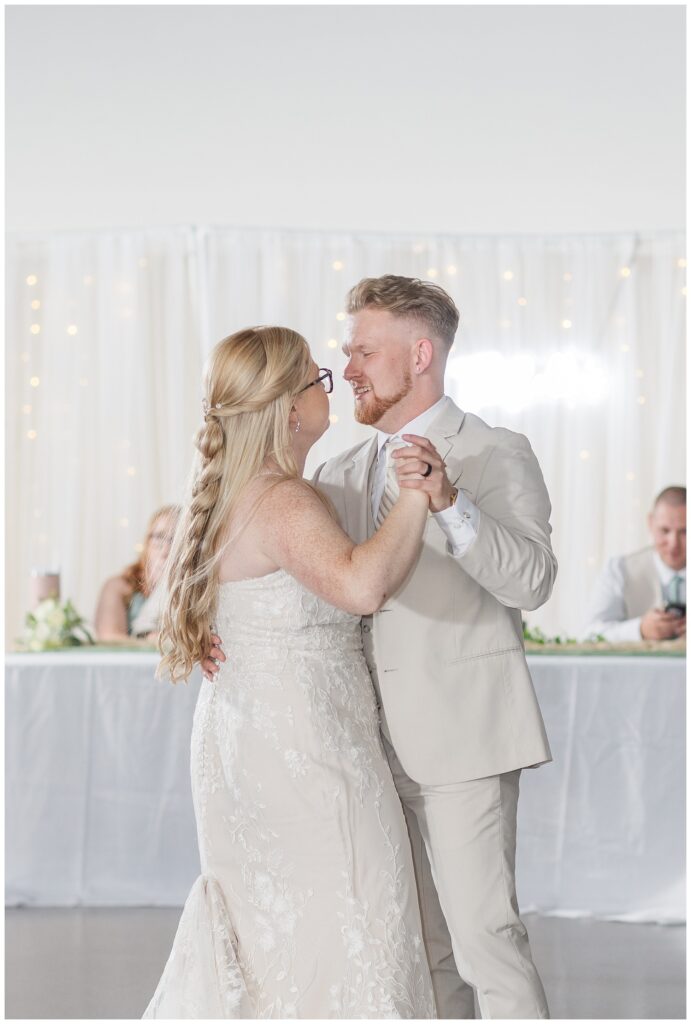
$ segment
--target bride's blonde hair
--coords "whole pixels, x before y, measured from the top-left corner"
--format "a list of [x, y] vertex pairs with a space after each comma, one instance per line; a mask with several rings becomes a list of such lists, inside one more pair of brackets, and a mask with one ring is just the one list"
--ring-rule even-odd
[[224, 339], [213, 349], [205, 377], [205, 422], [195, 438], [197, 453], [192, 471], [191, 494], [178, 523], [168, 563], [167, 592], [159, 641], [162, 658], [157, 675], [168, 675], [173, 683], [188, 677], [194, 665], [208, 654], [218, 587], [218, 566], [227, 541], [226, 529], [242, 491], [270, 459], [278, 481], [299, 476], [290, 437], [289, 417], [295, 396], [309, 381], [312, 362], [308, 344], [299, 333], [283, 327], [255, 327], [244, 329]]

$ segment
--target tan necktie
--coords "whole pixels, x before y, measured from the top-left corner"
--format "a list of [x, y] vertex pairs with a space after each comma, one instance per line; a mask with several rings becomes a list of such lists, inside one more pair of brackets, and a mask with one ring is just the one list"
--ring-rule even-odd
[[386, 457], [387, 463], [384, 489], [375, 520], [376, 527], [379, 528], [397, 500], [400, 492], [396, 472], [396, 461], [391, 456], [392, 452], [398, 448], [405, 447], [405, 443], [392, 437], [383, 445], [380, 457]]

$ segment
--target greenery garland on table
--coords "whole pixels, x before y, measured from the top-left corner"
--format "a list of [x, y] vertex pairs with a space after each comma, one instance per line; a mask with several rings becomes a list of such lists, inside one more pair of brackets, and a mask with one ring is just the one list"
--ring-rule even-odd
[[[525, 619], [522, 624], [523, 626], [523, 637], [526, 642], [539, 645], [573, 645], [578, 644], [578, 639], [561, 634], [550, 638], [538, 627], [529, 627]], [[601, 634], [591, 638], [593, 642], [604, 642], [605, 638]]]
[[595, 654], [610, 655], [657, 655], [679, 657], [685, 656], [686, 650], [685, 636], [675, 640], [659, 641], [642, 640], [623, 643], [610, 643], [600, 634], [593, 635], [583, 642], [562, 634], [550, 638], [538, 627], [531, 627], [523, 620], [523, 637], [527, 653], [561, 654], [560, 653], [591, 655]]

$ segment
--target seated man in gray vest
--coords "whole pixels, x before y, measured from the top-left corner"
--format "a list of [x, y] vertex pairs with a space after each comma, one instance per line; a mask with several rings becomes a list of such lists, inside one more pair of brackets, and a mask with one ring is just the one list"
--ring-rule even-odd
[[658, 496], [647, 520], [653, 544], [632, 554], [610, 559], [597, 582], [591, 605], [586, 636], [602, 635], [609, 642], [620, 643], [644, 640], [659, 641], [677, 638], [685, 634], [686, 578], [686, 487], [672, 486], [665, 488]]

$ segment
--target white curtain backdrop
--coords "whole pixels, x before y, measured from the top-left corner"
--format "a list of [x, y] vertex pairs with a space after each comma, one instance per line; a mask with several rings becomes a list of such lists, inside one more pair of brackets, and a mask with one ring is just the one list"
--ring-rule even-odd
[[594, 578], [606, 558], [646, 543], [645, 516], [653, 495], [666, 484], [685, 482], [684, 356], [685, 264], [681, 234], [517, 238], [387, 235], [180, 227], [171, 229], [11, 235], [7, 246], [7, 641], [12, 645], [28, 605], [31, 568], [60, 568], [63, 592], [90, 619], [101, 582], [135, 558], [150, 512], [160, 504], [181, 500], [192, 456], [192, 439], [201, 419], [201, 375], [204, 358], [219, 339], [246, 324], [282, 323], [306, 334], [318, 363], [336, 370], [331, 429], [315, 449], [307, 469], [368, 434], [352, 420], [350, 391], [341, 379], [345, 291], [362, 277], [390, 272], [432, 279], [450, 291], [461, 312], [461, 325], [448, 369], [447, 390], [461, 406], [490, 422], [526, 433], [540, 461], [553, 503], [554, 546], [561, 567], [553, 599], [528, 619], [550, 633], [579, 631]]

